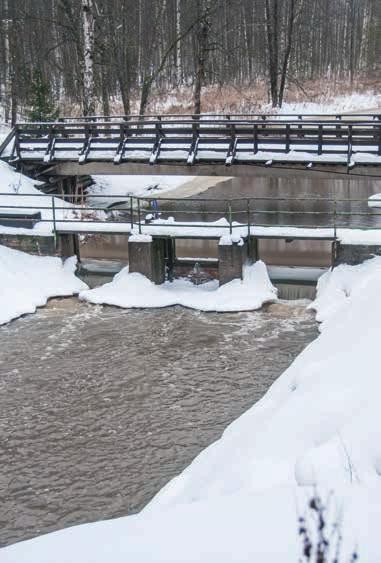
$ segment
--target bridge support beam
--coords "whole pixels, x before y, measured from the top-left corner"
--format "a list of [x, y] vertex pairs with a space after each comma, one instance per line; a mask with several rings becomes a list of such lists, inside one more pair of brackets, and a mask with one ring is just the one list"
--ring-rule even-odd
[[334, 265], [336, 266], [342, 264], [356, 265], [360, 264], [366, 260], [371, 258], [376, 255], [381, 255], [381, 245], [359, 245], [345, 244], [337, 243], [335, 248]]
[[149, 235], [130, 235], [128, 242], [129, 266], [129, 272], [136, 272], [143, 275], [156, 284], [162, 284], [165, 280], [165, 239], [154, 239]]
[[76, 255], [79, 261], [80, 259], [79, 237], [77, 234], [65, 233], [57, 234], [57, 248], [58, 252], [62, 258], [67, 258]]
[[243, 275], [243, 266], [247, 258], [247, 252], [246, 243], [241, 239], [234, 241], [228, 236], [226, 237], [221, 237], [218, 248], [218, 258], [219, 280], [220, 286], [224, 284], [228, 283], [234, 279], [242, 279]]

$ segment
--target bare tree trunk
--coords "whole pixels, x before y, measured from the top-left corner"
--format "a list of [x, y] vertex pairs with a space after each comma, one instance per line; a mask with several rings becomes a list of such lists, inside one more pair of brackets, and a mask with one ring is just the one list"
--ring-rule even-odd
[[85, 116], [95, 114], [95, 96], [94, 73], [94, 34], [95, 24], [93, 0], [82, 0], [82, 22], [84, 46], [83, 58], [84, 60], [83, 90], [83, 112]]
[[11, 76], [11, 110], [11, 123], [12, 127], [16, 124], [17, 120], [18, 106], [18, 94], [16, 84], [16, 79], [14, 69], [14, 67], [12, 67]]
[[124, 113], [126, 116], [130, 114], [131, 113], [130, 104], [129, 86], [125, 84], [123, 80], [119, 77], [119, 86], [121, 94], [122, 101]]
[[352, 88], [354, 80], [354, 75], [355, 59], [354, 52], [355, 30], [355, 8], [353, 0], [350, 0], [349, 18], [350, 22], [349, 27], [349, 32], [350, 36], [349, 41], [349, 62], [350, 82]]
[[137, 64], [138, 78], [138, 84], [141, 85], [142, 81], [142, 49], [143, 45], [142, 26], [142, 20], [143, 16], [142, 11], [142, 0], [138, 0], [138, 60]]
[[105, 116], [109, 116], [110, 114], [109, 94], [108, 85], [108, 78], [105, 67], [106, 66], [102, 65], [102, 99], [103, 115]]
[[154, 81], [149, 78], [145, 78], [142, 85], [140, 100], [139, 115], [139, 117], [143, 117], [145, 113], [148, 104], [149, 96], [151, 88], [153, 82]]
[[9, 7], [8, 0], [4, 0], [4, 51], [5, 73], [5, 77], [3, 91], [4, 94], [3, 97], [4, 102], [5, 122], [8, 123], [10, 118], [11, 108], [11, 79], [10, 46], [9, 36], [10, 32]]
[[278, 103], [278, 36], [277, 38], [278, 30], [278, 0], [273, 0], [272, 5], [270, 0], [265, 0], [265, 15], [269, 64], [269, 70], [270, 90], [272, 107], [276, 107]]
[[[182, 84], [182, 71], [181, 48], [181, 41], [178, 41], [176, 45], [176, 80], [178, 85]], [[176, 36], [180, 38], [181, 32], [181, 0], [176, 0]]]
[[[201, 93], [206, 71], [207, 54], [209, 35], [211, 25], [210, 22], [210, 0], [197, 0], [198, 14], [198, 20], [199, 18], [197, 33], [196, 60], [195, 81], [193, 97], [194, 114], [201, 114]], [[202, 8], [201, 5], [204, 1], [204, 5]]]
[[282, 106], [288, 69], [290, 55], [292, 46], [293, 36], [293, 32], [295, 17], [295, 0], [290, 0], [290, 8], [288, 26], [287, 30], [286, 45], [283, 60], [281, 75], [278, 97], [278, 106], [281, 107]]

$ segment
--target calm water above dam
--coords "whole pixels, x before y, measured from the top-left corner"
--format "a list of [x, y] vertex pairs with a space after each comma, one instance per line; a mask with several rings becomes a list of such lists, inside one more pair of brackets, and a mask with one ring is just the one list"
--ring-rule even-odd
[[[253, 225], [287, 225], [317, 227], [332, 227], [334, 220], [333, 213], [335, 208], [338, 214], [335, 219], [337, 226], [363, 226], [381, 228], [381, 209], [369, 208], [367, 201], [370, 195], [381, 192], [381, 179], [340, 175], [333, 179], [322, 178], [311, 173], [311, 178], [301, 178], [292, 174], [288, 177], [272, 177], [236, 178], [219, 183], [205, 191], [193, 196], [196, 200], [192, 202], [165, 201], [164, 196], [173, 197], [173, 193], [162, 194], [163, 199], [158, 199], [158, 207], [162, 212], [162, 217], [174, 216], [177, 220], [188, 221], [213, 221], [223, 216], [227, 217], [227, 203], [233, 198], [243, 198], [241, 202], [232, 203], [232, 212], [246, 209], [246, 198], [259, 198], [251, 202], [250, 220]], [[331, 241], [292, 240], [259, 240], [259, 256], [269, 265], [330, 266], [331, 261]], [[106, 235], [87, 238], [81, 246], [81, 255], [85, 258], [102, 258], [128, 260], [127, 239], [126, 235]], [[217, 257], [217, 241], [203, 240], [183, 240], [177, 242], [176, 249], [179, 256]], [[234, 221], [247, 222], [247, 214], [241, 212], [233, 215]], [[336, 207], [329, 199], [338, 199]], [[208, 197], [213, 201], [201, 201]]]
[[176, 307], [163, 310], [128, 311], [85, 304], [74, 299], [52, 300], [45, 309], [0, 328], [0, 375], [1, 397], [0, 424], [0, 490], [1, 494], [0, 541], [3, 545], [75, 524], [129, 514], [142, 508], [166, 482], [181, 471], [205, 447], [219, 437], [226, 426], [259, 399], [302, 349], [317, 336], [317, 324], [301, 303], [271, 305], [258, 312], [234, 314], [205, 314]]

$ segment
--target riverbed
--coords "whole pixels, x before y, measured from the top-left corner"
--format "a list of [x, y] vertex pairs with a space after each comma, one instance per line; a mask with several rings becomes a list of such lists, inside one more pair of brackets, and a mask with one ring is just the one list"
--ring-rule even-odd
[[47, 307], [0, 328], [0, 380], [2, 403], [0, 414], [0, 489], [3, 507], [0, 514], [1, 546], [75, 524], [134, 513], [144, 507], [160, 488], [188, 465], [201, 450], [220, 437], [225, 427], [262, 397], [271, 384], [319, 333], [313, 314], [306, 311], [305, 302], [282, 302], [266, 306], [260, 311], [235, 314], [202, 313], [177, 307], [160, 310], [124, 310], [87, 304], [74, 299], [50, 300]]

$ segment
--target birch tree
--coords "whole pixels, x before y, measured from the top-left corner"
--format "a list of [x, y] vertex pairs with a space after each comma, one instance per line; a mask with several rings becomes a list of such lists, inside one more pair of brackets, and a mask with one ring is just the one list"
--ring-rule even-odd
[[[181, 41], [179, 40], [176, 45], [176, 80], [179, 86], [182, 82], [182, 72], [181, 49]], [[176, 36], [180, 38], [181, 32], [181, 0], [176, 0], [175, 8], [176, 20]]]
[[93, 0], [82, 0], [82, 19], [83, 41], [83, 112], [85, 116], [91, 115], [95, 115], [95, 95], [94, 72], [94, 56], [95, 34], [95, 21], [94, 4]]
[[2, 87], [3, 96], [2, 96], [4, 107], [4, 114], [5, 122], [8, 123], [10, 118], [11, 108], [10, 109], [11, 101], [11, 80], [10, 57], [10, 30], [9, 7], [8, 0], [4, 0], [4, 18], [3, 22], [4, 28], [4, 71], [4, 81]]

